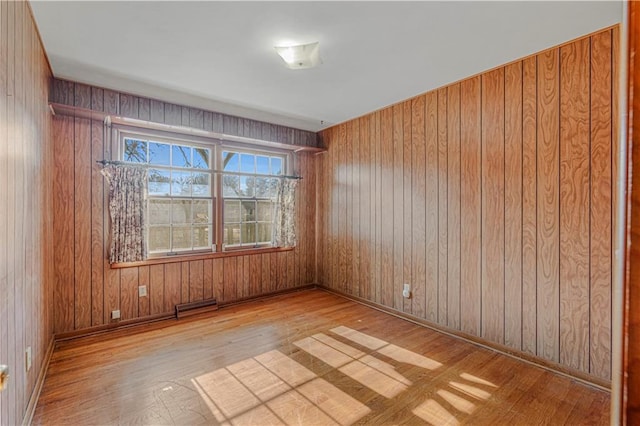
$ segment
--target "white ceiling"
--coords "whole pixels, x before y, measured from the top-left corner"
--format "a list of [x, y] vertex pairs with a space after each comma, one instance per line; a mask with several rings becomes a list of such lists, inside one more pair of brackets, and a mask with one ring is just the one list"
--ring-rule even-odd
[[[523, 2], [238, 2], [156, 2], [32, 1], [32, 8], [55, 76], [168, 101], [314, 131], [356, 117], [427, 91], [622, 21], [621, 1]], [[305, 70], [286, 69], [273, 47], [286, 41], [301, 42], [319, 41], [323, 64], [317, 68]]]

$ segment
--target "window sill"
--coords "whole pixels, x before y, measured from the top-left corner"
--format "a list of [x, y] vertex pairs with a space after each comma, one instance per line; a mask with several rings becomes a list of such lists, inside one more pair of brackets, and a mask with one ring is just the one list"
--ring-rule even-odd
[[129, 262], [117, 263], [110, 265], [111, 269], [116, 269], [164, 264], [200, 260], [211, 259], [249, 255], [254, 255], [272, 253], [292, 251], [295, 247], [278, 248], [280, 247], [267, 247], [263, 248], [237, 249], [227, 251], [206, 253], [171, 256], [154, 257], [138, 262]]

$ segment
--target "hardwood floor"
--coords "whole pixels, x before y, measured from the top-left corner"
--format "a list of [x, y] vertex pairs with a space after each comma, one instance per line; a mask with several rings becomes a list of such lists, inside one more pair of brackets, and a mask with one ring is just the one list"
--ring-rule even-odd
[[610, 394], [559, 375], [439, 333], [320, 290], [309, 290], [225, 308], [199, 317], [164, 322], [57, 343], [34, 419], [33, 424], [244, 424], [251, 425], [284, 424], [472, 424], [476, 425], [585, 424], [608, 424]]

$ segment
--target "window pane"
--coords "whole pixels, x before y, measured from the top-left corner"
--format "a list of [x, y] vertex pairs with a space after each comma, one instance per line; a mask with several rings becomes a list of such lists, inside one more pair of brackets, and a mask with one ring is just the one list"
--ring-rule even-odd
[[173, 200], [172, 205], [172, 224], [191, 224], [191, 207], [192, 200]]
[[211, 196], [210, 183], [210, 173], [194, 173], [193, 176], [193, 187], [192, 185], [193, 196]]
[[170, 165], [170, 145], [156, 142], [149, 142], [149, 163], [157, 165]]
[[240, 222], [240, 201], [232, 200], [225, 200], [224, 207], [224, 222]]
[[240, 189], [240, 177], [236, 176], [224, 175], [223, 178], [223, 197], [237, 197], [241, 196]]
[[172, 236], [173, 250], [192, 249], [191, 238], [191, 234], [192, 228], [189, 226], [174, 226], [172, 229]]
[[199, 148], [193, 147], [193, 167], [197, 168], [210, 169], [210, 150], [205, 148]]
[[255, 187], [255, 198], [271, 198], [275, 197], [275, 190], [277, 183], [277, 179], [271, 178], [265, 178], [257, 177]]
[[240, 224], [226, 224], [224, 227], [224, 244], [229, 245], [236, 245], [240, 243]]
[[171, 200], [164, 200], [150, 199], [149, 202], [149, 225], [162, 224], [167, 224], [167, 225], [171, 223], [171, 218], [170, 214], [171, 210]]
[[163, 171], [155, 169], [150, 169], [148, 175], [148, 189], [149, 195], [170, 195], [170, 171]]
[[211, 201], [207, 200], [195, 200], [192, 202], [193, 222], [196, 223], [212, 223], [211, 206]]
[[170, 227], [166, 226], [159, 227], [149, 227], [149, 235], [148, 248], [150, 252], [166, 252], [170, 251]]
[[256, 209], [256, 202], [254, 201], [242, 201], [242, 222], [244, 222], [255, 221]]
[[190, 172], [186, 172], [172, 171], [172, 175], [171, 194], [175, 196], [191, 196], [191, 187], [192, 177]]
[[271, 160], [271, 174], [276, 175], [281, 175], [282, 173], [282, 158], [272, 157]]
[[241, 226], [242, 236], [242, 242], [243, 244], [252, 243], [256, 243], [256, 224], [254, 223], [244, 224], [244, 222]]
[[267, 243], [271, 242], [272, 236], [272, 224], [270, 223], [258, 223], [258, 235], [257, 242], [260, 243]]
[[246, 173], [255, 173], [255, 157], [254, 155], [246, 154], [241, 154], [240, 159], [240, 171]]
[[198, 249], [209, 248], [211, 245], [211, 235], [210, 231], [211, 227], [210, 225], [200, 225], [193, 227], [193, 248]]
[[191, 147], [184, 146], [178, 145], [172, 145], [172, 165], [178, 167], [191, 167]]
[[125, 144], [123, 160], [127, 162], [146, 163], [147, 159], [147, 142], [133, 139], [125, 139]]
[[257, 165], [257, 173], [262, 174], [269, 174], [269, 158], [264, 156], [258, 156], [256, 157]]
[[239, 170], [239, 163], [238, 154], [233, 152], [223, 152], [223, 171], [230, 171], [235, 172]]
[[273, 204], [269, 201], [259, 201], [257, 205], [257, 216], [256, 220], [262, 222], [268, 222], [272, 221], [273, 213]]
[[254, 197], [255, 179], [254, 177], [240, 176], [240, 192], [241, 196], [246, 197]]

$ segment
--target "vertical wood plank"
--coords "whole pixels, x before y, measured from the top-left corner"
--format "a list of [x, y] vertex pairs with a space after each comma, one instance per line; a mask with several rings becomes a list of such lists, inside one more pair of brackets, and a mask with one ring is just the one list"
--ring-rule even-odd
[[394, 248], [393, 244], [394, 234], [394, 210], [393, 206], [395, 201], [394, 190], [393, 135], [393, 111], [390, 107], [381, 111], [380, 121], [380, 146], [382, 165], [381, 175], [382, 189], [381, 205], [382, 217], [381, 223], [382, 233], [382, 270], [381, 274], [382, 304], [388, 306], [394, 306], [394, 292], [395, 288], [394, 273]]
[[[403, 189], [403, 215], [402, 219], [403, 225], [403, 274], [402, 285], [405, 283], [412, 285], [413, 281], [411, 259], [412, 261], [412, 234], [414, 230], [411, 228], [412, 222], [412, 163], [411, 159], [412, 143], [412, 119], [411, 100], [402, 103], [403, 113]], [[402, 303], [399, 308], [406, 312], [411, 313], [412, 304], [410, 299], [403, 298]]]
[[425, 305], [426, 297], [426, 236], [427, 232], [426, 225], [426, 169], [425, 110], [425, 96], [418, 96], [411, 101], [411, 154], [412, 192], [413, 196], [411, 217], [412, 243], [411, 257], [412, 277], [412, 291], [411, 310], [412, 314], [420, 318], [426, 318], [426, 309]]
[[224, 258], [217, 258], [213, 260], [213, 284], [214, 296], [218, 302], [222, 301], [226, 301], [224, 293]]
[[361, 260], [360, 243], [361, 239], [360, 230], [360, 223], [362, 214], [361, 210], [360, 197], [362, 191], [360, 179], [360, 170], [361, 166], [360, 159], [360, 129], [358, 119], [351, 121], [351, 162], [350, 166], [352, 175], [351, 194], [350, 201], [351, 207], [352, 251], [351, 271], [353, 291], [352, 294], [360, 297], [363, 284], [360, 281], [360, 264]]
[[404, 278], [404, 210], [404, 194], [403, 190], [404, 178], [403, 174], [404, 158], [404, 141], [403, 104], [397, 104], [392, 107], [393, 117], [393, 141], [393, 223], [393, 285], [392, 289], [393, 293], [393, 307], [397, 310], [402, 310], [404, 301], [402, 295], [402, 290]]
[[[138, 269], [138, 286], [147, 286], [147, 296], [138, 297], [138, 317], [144, 317], [150, 315], [150, 297], [149, 292], [150, 284], [150, 271], [149, 266], [140, 266]], [[136, 291], [139, 291], [137, 286]]]
[[272, 290], [271, 275], [270, 268], [271, 270], [271, 257], [269, 253], [260, 254], [261, 258], [261, 263], [260, 284], [262, 293], [267, 293]]
[[125, 268], [121, 270], [121, 293], [120, 308], [121, 320], [126, 320], [136, 318], [138, 317], [138, 267], [132, 267], [130, 268]]
[[438, 204], [440, 187], [438, 182], [440, 172], [438, 160], [439, 149], [438, 122], [438, 93], [434, 91], [426, 94], [425, 105], [425, 141], [426, 161], [425, 168], [426, 190], [426, 210], [425, 215], [426, 219], [425, 264], [426, 281], [425, 286], [425, 307], [426, 319], [433, 322], [438, 322], [439, 266], [439, 213]]
[[482, 265], [481, 256], [482, 247], [481, 242], [481, 221], [482, 217], [481, 200], [482, 186], [481, 171], [482, 165], [481, 148], [482, 133], [481, 122], [481, 78], [478, 76], [461, 82], [461, 123], [465, 123], [461, 129], [461, 203], [460, 207], [461, 217], [461, 226], [460, 230], [461, 242], [461, 262], [460, 307], [461, 317], [460, 330], [475, 336], [480, 336], [481, 320], [481, 269]]
[[253, 255], [249, 256], [250, 262], [249, 261], [250, 275], [250, 294], [254, 296], [261, 294], [262, 290], [261, 282], [262, 262], [262, 255]]
[[164, 312], [171, 312], [175, 310], [175, 305], [180, 304], [181, 302], [181, 294], [182, 270], [181, 263], [169, 263], [165, 265], [164, 296]]
[[343, 236], [345, 272], [344, 279], [344, 290], [350, 294], [355, 294], [353, 275], [353, 247], [352, 240], [354, 239], [352, 218], [353, 214], [353, 169], [352, 154], [353, 134], [352, 136], [353, 121], [350, 121], [341, 126], [345, 135], [344, 140], [343, 151], [344, 189], [342, 193], [344, 206], [344, 231]]
[[214, 285], [213, 278], [213, 259], [205, 259], [203, 262], [203, 298], [206, 300], [214, 298], [214, 294], [213, 285]]
[[237, 298], [236, 294], [237, 266], [237, 257], [224, 257], [224, 273], [223, 292], [224, 296], [223, 300], [226, 302], [238, 299]]
[[612, 227], [613, 217], [612, 208], [613, 174], [612, 165], [613, 146], [612, 135], [612, 121], [617, 119], [611, 110], [615, 97], [612, 75], [612, 31], [607, 31], [594, 35], [591, 39], [591, 112], [591, 175], [590, 270], [590, 372], [596, 376], [605, 379], [611, 378], [611, 327]]
[[537, 353], [537, 77], [536, 73], [537, 61], [535, 56], [522, 60], [523, 68], [523, 115], [522, 192], [522, 297], [522, 350], [533, 355]]
[[[54, 286], [55, 316], [55, 333], [74, 330], [74, 323], [74, 218], [73, 207], [75, 203], [74, 198], [74, 187], [73, 168], [68, 166], [68, 162], [74, 158], [74, 119], [70, 117], [53, 118], [54, 142], [54, 180], [53, 184], [54, 230], [55, 239], [54, 252], [54, 266], [56, 286]], [[8, 174], [13, 172], [8, 168]]]
[[74, 162], [74, 240], [74, 289], [75, 295], [74, 299], [75, 329], [91, 327], [91, 272], [90, 268], [91, 262], [91, 136], [90, 119], [75, 118], [74, 143], [75, 149]]
[[103, 93], [104, 99], [103, 98], [104, 106], [104, 112], [111, 114], [119, 114], [119, 93], [114, 91], [105, 89]]
[[379, 111], [373, 114], [371, 121], [371, 129], [370, 131], [374, 146], [374, 151], [373, 156], [375, 162], [372, 166], [372, 170], [375, 175], [373, 188], [375, 201], [373, 214], [375, 217], [375, 254], [373, 259], [374, 271], [374, 301], [381, 303], [383, 292], [383, 274], [384, 262], [383, 253], [385, 241], [383, 238], [383, 228], [382, 224], [383, 216], [383, 210], [382, 206], [383, 198], [383, 177], [385, 173], [385, 162], [382, 157], [383, 151], [381, 143], [382, 133], [381, 129], [382, 113]]
[[181, 298], [180, 296], [181, 303], [185, 303], [189, 302], [190, 284], [190, 273], [189, 266], [190, 266], [189, 262], [180, 262], [181, 271], [180, 292]]
[[165, 265], [151, 265], [149, 273], [148, 294], [149, 296], [150, 308], [149, 312], [152, 316], [166, 312], [171, 312], [170, 306], [165, 303]]
[[538, 93], [537, 118], [537, 162], [538, 166], [537, 183], [537, 254], [537, 300], [538, 304], [537, 327], [537, 355], [553, 361], [559, 361], [559, 252], [560, 248], [559, 233], [559, 82], [559, 51], [556, 49], [537, 55], [537, 89]]
[[360, 145], [359, 160], [359, 200], [360, 214], [358, 222], [360, 227], [359, 231], [360, 237], [360, 262], [359, 266], [360, 280], [360, 297], [371, 300], [374, 292], [373, 281], [372, 260], [375, 250], [374, 232], [372, 226], [372, 198], [371, 189], [373, 181], [371, 170], [371, 166], [372, 162], [371, 153], [373, 146], [370, 134], [370, 116], [366, 116], [358, 119]]
[[163, 123], [165, 122], [165, 108], [163, 102], [152, 99], [150, 102], [150, 120], [154, 122]]
[[446, 325], [448, 316], [447, 309], [448, 271], [447, 267], [448, 263], [448, 212], [447, 208], [448, 192], [448, 155], [447, 144], [448, 140], [447, 129], [447, 89], [440, 89], [437, 92], [438, 103], [437, 114], [438, 144], [438, 251], [438, 323]]
[[141, 120], [150, 121], [151, 119], [151, 107], [150, 102], [152, 101], [148, 98], [138, 98], [138, 118]]
[[189, 262], [189, 302], [201, 301], [204, 297], [204, 264], [202, 260]]
[[138, 117], [138, 98], [132, 95], [121, 93], [119, 97], [119, 114], [125, 117], [137, 119]]
[[560, 232], [560, 363], [582, 371], [589, 371], [589, 330], [590, 228], [590, 92], [589, 88], [590, 62], [590, 39], [586, 38], [560, 48]]
[[500, 343], [504, 343], [504, 182], [505, 177], [504, 170], [504, 67], [482, 75], [482, 240], [482, 337]]
[[447, 276], [448, 280], [447, 299], [447, 326], [459, 330], [461, 318], [460, 308], [461, 282], [460, 259], [461, 253], [461, 176], [460, 163], [461, 159], [460, 102], [460, 84], [455, 84], [447, 88], [447, 137], [447, 159], [448, 163], [447, 170], [448, 177], [447, 196], [447, 221], [448, 227], [447, 238]]
[[91, 109], [91, 87], [87, 85], [79, 83], [74, 83], [74, 106], [87, 109]]
[[522, 113], [523, 109], [522, 102], [523, 85], [522, 78], [522, 62], [516, 62], [505, 67], [505, 199], [504, 204], [505, 226], [505, 321], [505, 344], [516, 349], [520, 350], [522, 346], [522, 220], [523, 213], [522, 206], [522, 152]]
[[103, 242], [105, 238], [104, 231], [104, 210], [108, 208], [103, 203], [105, 195], [103, 188], [104, 184], [101, 172], [102, 168], [96, 161], [103, 159], [104, 155], [103, 128], [103, 124], [96, 120], [91, 120], [91, 176], [90, 180], [91, 184], [91, 291], [92, 308], [91, 311], [92, 325], [96, 326], [104, 323], [104, 296], [105, 280], [104, 271], [105, 263], [103, 257]]

